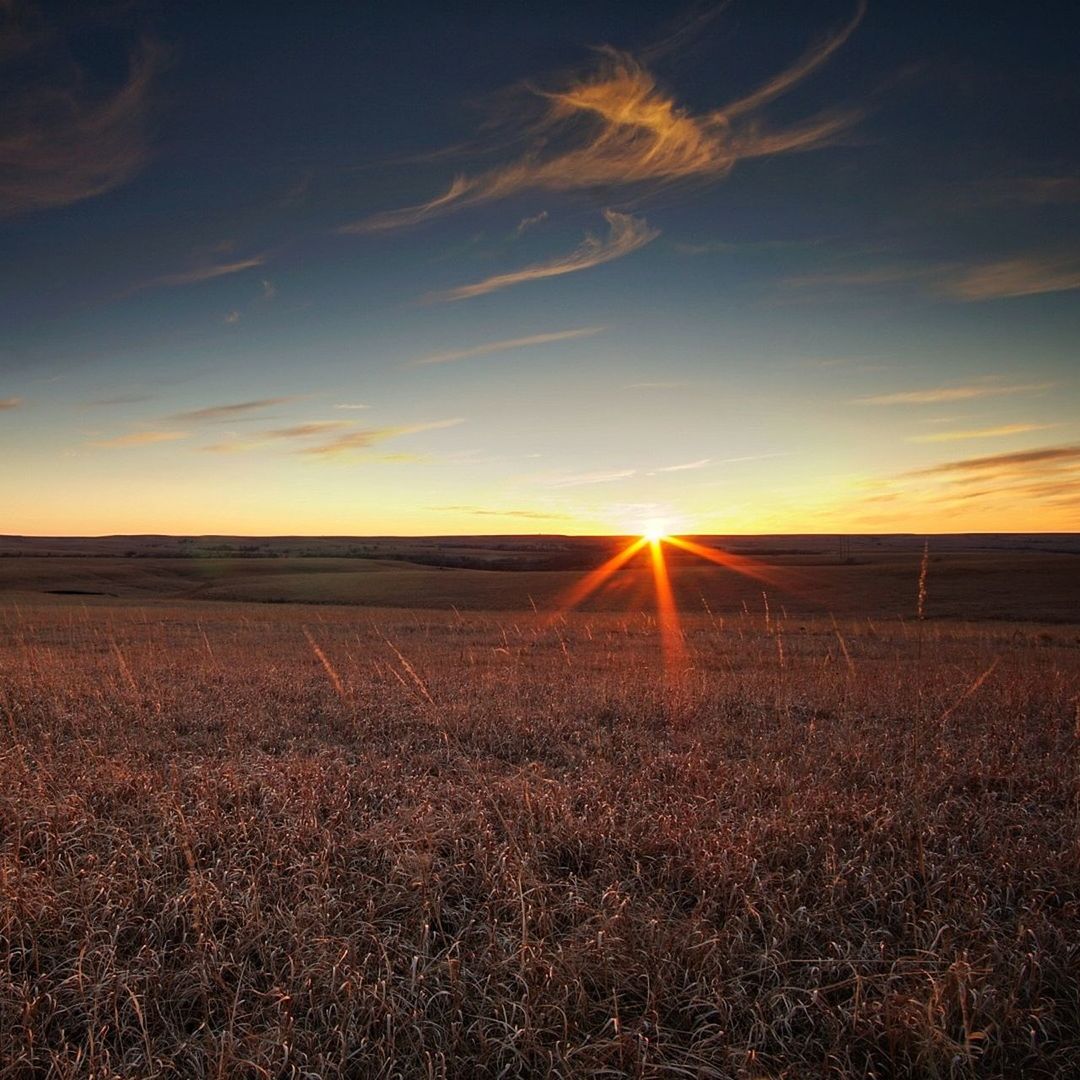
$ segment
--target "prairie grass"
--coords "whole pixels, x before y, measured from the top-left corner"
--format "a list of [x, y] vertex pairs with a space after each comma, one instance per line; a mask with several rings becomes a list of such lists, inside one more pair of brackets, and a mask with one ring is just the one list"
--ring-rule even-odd
[[51, 604], [0, 607], [0, 1077], [658, 1077], [1069, 1077], [1080, 1069], [1079, 635], [1076, 626], [787, 617], [778, 610], [686, 617], [685, 667], [664, 674], [652, 618], [583, 613], [554, 623], [531, 611], [493, 614], [214, 604]]

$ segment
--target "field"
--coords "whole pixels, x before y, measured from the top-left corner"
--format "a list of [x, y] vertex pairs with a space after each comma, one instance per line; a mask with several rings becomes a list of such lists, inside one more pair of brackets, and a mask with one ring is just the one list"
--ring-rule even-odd
[[647, 566], [630, 565], [578, 610], [555, 614], [558, 598], [610, 544], [382, 548], [174, 553], [126, 538], [116, 548], [30, 544], [0, 564], [0, 1077], [319, 1077], [626, 1076], [630, 1077], [1075, 1077], [1080, 1053], [1080, 585], [1075, 537], [1025, 544], [933, 541], [918, 619], [921, 542], [895, 540], [846, 552], [789, 538], [754, 556], [760, 579], [674, 558], [671, 577], [682, 614], [679, 663], [664, 663]]

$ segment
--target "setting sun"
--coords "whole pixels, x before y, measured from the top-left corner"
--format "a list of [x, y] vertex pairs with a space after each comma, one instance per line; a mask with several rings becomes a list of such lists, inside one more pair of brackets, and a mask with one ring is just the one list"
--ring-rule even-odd
[[653, 520], [646, 523], [642, 533], [643, 538], [650, 543], [655, 543], [667, 537], [668, 533], [668, 529], [666, 523], [660, 520]]

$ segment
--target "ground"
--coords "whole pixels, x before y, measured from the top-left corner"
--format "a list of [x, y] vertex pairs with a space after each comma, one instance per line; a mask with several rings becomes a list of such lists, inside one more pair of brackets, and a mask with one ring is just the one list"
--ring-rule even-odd
[[824, 552], [759, 556], [769, 582], [678, 562], [672, 568], [685, 644], [677, 663], [663, 664], [644, 568], [630, 568], [585, 611], [551, 615], [575, 571], [444, 569], [398, 559], [72, 556], [0, 558], [0, 1077], [165, 1076], [1073, 1076], [1080, 1049], [1080, 631], [1075, 554], [1006, 548], [931, 550], [924, 615], [915, 618], [922, 543], [840, 560]]

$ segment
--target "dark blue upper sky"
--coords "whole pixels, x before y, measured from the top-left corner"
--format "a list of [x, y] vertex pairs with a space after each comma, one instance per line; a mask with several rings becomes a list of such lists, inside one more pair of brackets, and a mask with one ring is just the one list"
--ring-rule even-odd
[[18, 0], [0, 8], [0, 454], [23, 465], [0, 492], [17, 511], [6, 531], [419, 531], [616, 530], [656, 514], [701, 531], [832, 528], [1067, 528], [1077, 523], [1080, 163], [1074, 5], [979, 5], [732, 2], [718, 7], [626, 4], [34, 4]]

